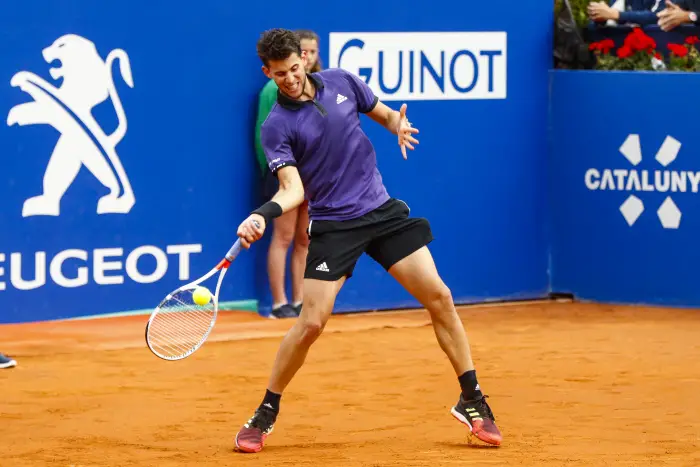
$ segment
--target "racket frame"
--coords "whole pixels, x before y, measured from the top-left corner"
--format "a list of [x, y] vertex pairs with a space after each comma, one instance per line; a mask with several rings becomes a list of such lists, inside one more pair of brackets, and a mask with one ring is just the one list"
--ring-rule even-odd
[[[183, 285], [175, 289], [166, 296], [153, 311], [150, 316], [145, 328], [145, 338], [147, 346], [152, 353], [163, 360], [170, 361], [175, 361], [183, 359], [190, 356], [201, 347], [208, 338], [215, 324], [218, 314], [218, 304], [220, 288], [224, 277], [230, 265], [238, 255], [242, 249], [241, 241], [238, 239], [219, 263], [207, 273], [196, 280]], [[175, 356], [164, 355], [158, 352], [151, 343], [149, 332], [151, 326], [155, 318], [160, 312], [162, 306], [177, 294], [183, 291], [196, 288], [196, 286], [210, 278], [219, 271], [220, 273], [217, 282], [215, 292], [212, 298], [214, 308], [212, 317], [208, 329], [198, 343], [183, 354]]]

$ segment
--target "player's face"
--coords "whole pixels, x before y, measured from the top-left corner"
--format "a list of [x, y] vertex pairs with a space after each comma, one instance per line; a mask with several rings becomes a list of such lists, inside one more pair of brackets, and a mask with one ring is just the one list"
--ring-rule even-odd
[[307, 53], [306, 54], [307, 59], [306, 70], [310, 71], [316, 63], [318, 59], [318, 45], [316, 39], [303, 39], [300, 41], [302, 50]]
[[269, 79], [273, 79], [281, 91], [286, 95], [293, 99], [299, 99], [303, 92], [306, 79], [306, 53], [302, 51], [302, 57], [295, 53], [285, 60], [271, 60], [268, 67], [263, 66], [263, 71]]

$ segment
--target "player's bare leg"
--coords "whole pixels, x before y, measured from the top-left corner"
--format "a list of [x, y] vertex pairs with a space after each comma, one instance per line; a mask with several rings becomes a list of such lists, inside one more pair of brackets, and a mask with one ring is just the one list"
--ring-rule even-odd
[[307, 254], [310, 241], [308, 236], [307, 229], [309, 224], [308, 203], [306, 200], [297, 210], [298, 214], [296, 224], [296, 228], [290, 266], [292, 287], [292, 304], [298, 316], [302, 307], [304, 292], [304, 276], [306, 265]]
[[397, 263], [389, 269], [389, 273], [429, 311], [436, 336], [441, 348], [445, 352], [458, 376], [474, 368], [466, 332], [453, 304], [451, 293], [449, 289], [439, 276], [431, 255], [426, 246]]
[[336, 297], [346, 279], [342, 278], [334, 282], [311, 279], [304, 279], [305, 305], [299, 318], [288, 332], [282, 341], [273, 367], [268, 386], [269, 391], [277, 394], [281, 394], [302, 365], [311, 346], [322, 333], [332, 312]]
[[259, 452], [262, 448], [266, 437], [272, 432], [279, 409], [281, 395], [303, 364], [310, 348], [321, 334], [332, 312], [336, 297], [346, 279], [342, 278], [334, 282], [311, 279], [305, 279], [304, 283], [305, 303], [300, 316], [281, 342], [273, 367], [264, 399], [253, 416], [236, 435], [235, 442], [237, 449], [244, 452]]
[[389, 273], [429, 311], [437, 341], [450, 361], [457, 375], [462, 391], [459, 402], [452, 410], [453, 416], [468, 426], [473, 434], [483, 441], [497, 445], [501, 444], [502, 436], [495, 424], [495, 420], [477, 381], [466, 331], [456, 311], [450, 291], [439, 275], [432, 256], [427, 247], [423, 247], [412, 254], [396, 263], [389, 269]]
[[274, 219], [274, 223], [272, 235], [268, 252], [268, 276], [272, 297], [272, 315], [278, 318], [287, 318], [296, 316], [288, 302], [287, 296], [285, 290], [285, 282], [286, 260], [289, 248], [294, 238], [297, 218], [297, 209], [293, 209]]

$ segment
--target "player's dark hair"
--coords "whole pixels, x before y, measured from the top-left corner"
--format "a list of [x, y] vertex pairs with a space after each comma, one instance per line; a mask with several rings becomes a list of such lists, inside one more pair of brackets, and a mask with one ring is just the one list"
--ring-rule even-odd
[[[299, 36], [300, 40], [314, 40], [320, 47], [320, 40], [318, 34], [311, 30], [301, 29], [296, 31], [297, 35]], [[322, 62], [319, 54], [316, 62], [310, 71], [312, 73], [317, 72], [322, 70]]]
[[299, 35], [293, 31], [279, 28], [275, 28], [263, 32], [257, 44], [257, 52], [259, 57], [265, 66], [268, 67], [271, 60], [280, 61], [285, 60], [295, 53], [301, 56], [302, 52], [301, 48]]

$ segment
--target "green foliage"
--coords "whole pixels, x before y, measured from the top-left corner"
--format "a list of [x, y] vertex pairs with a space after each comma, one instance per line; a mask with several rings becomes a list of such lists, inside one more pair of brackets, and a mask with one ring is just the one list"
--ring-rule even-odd
[[[574, 18], [578, 26], [581, 28], [585, 27], [589, 21], [587, 13], [587, 8], [588, 4], [592, 2], [598, 0], [569, 0]], [[555, 0], [555, 13], [558, 13], [560, 11], [564, 4], [563, 0]]]

